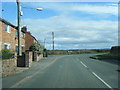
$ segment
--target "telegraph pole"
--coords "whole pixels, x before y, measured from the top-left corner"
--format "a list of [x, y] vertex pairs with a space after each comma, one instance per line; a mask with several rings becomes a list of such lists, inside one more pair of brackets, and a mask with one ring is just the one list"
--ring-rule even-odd
[[18, 33], [18, 56], [22, 56], [21, 43], [21, 30], [20, 23], [21, 19], [20, 16], [22, 16], [21, 8], [24, 8], [35, 9], [39, 11], [40, 11], [44, 10], [41, 8], [37, 8], [25, 7], [21, 7], [20, 5], [20, 1], [18, 0], [16, 0], [17, 4], [17, 13], [18, 25], [17, 29]]
[[46, 39], [44, 37], [44, 49], [45, 47]]
[[17, 8], [18, 20], [18, 25], [17, 30], [18, 28], [17, 32], [18, 30], [18, 56], [22, 56], [21, 47], [21, 33], [20, 22], [21, 10], [20, 4], [19, 0], [16, 0], [17, 4]]
[[52, 32], [52, 36], [53, 44], [53, 53], [54, 51], [54, 32]]

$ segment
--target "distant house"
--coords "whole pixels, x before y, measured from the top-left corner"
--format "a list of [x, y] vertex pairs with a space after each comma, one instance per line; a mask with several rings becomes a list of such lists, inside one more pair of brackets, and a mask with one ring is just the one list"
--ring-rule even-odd
[[[18, 50], [18, 36], [16, 35], [18, 35], [17, 31], [17, 27], [9, 22], [2, 18], [0, 18], [0, 50], [6, 49], [10, 49], [10, 51], [15, 52]], [[21, 33], [22, 37], [21, 40], [22, 44], [21, 42], [22, 50], [23, 51], [25, 51], [25, 33], [23, 30]]]
[[25, 50], [29, 50], [31, 45], [36, 42], [37, 43], [38, 42], [34, 36], [32, 36], [30, 32], [26, 30], [28, 29], [25, 27], [23, 27], [22, 30], [25, 31]]

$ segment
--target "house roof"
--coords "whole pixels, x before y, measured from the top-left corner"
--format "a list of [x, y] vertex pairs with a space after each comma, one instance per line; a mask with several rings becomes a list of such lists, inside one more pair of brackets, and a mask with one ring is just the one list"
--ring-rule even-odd
[[[16, 29], [17, 29], [17, 26], [16, 26], [4, 19], [0, 17], [0, 21], [6, 24], [11, 26]], [[20, 30], [24, 33], [26, 32], [24, 29]]]
[[4, 19], [0, 17], [0, 21], [4, 23], [13, 27], [13, 28], [17, 28], [18, 27], [14, 25]]
[[38, 42], [36, 38], [32, 35], [31, 34], [29, 31], [25, 33], [28, 33], [33, 39], [34, 37], [34, 41], [35, 40]]

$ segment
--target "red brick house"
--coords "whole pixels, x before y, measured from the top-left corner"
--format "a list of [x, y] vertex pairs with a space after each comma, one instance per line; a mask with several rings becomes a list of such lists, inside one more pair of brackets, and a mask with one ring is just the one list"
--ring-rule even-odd
[[37, 43], [38, 42], [34, 36], [32, 35], [31, 34], [28, 30], [27, 32], [27, 27], [25, 25], [22, 29], [23, 32], [24, 30], [25, 34], [25, 50], [29, 50], [30, 46], [36, 42]]
[[[2, 18], [0, 18], [0, 50], [5, 49], [10, 49], [10, 51], [15, 52], [17, 51], [18, 47], [18, 40], [17, 31], [17, 27], [12, 24], [4, 19]], [[22, 44], [21, 42], [22, 48], [22, 50], [25, 51], [25, 33], [23, 30], [21, 33], [22, 37], [21, 40]]]
[[25, 42], [26, 40], [25, 44], [26, 48], [25, 46], [25, 50], [29, 50], [30, 46], [34, 43], [37, 42], [36, 38], [33, 36], [32, 36], [30, 32], [26, 32], [25, 35]]

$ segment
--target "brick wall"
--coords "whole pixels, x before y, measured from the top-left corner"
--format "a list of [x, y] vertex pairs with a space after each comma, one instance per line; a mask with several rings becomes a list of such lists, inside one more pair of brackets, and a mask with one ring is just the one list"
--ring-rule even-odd
[[[10, 27], [10, 33], [6, 32], [5, 32], [4, 28], [5, 30], [5, 26], [6, 24], [4, 22], [0, 21], [0, 36], [1, 40], [0, 38], [1, 49], [0, 50], [4, 49], [4, 44], [7, 43], [5, 44], [10, 44], [10, 51], [15, 52], [16, 50], [16, 46], [18, 46], [18, 37], [16, 35], [16, 29], [15, 25], [14, 27], [8, 24]], [[23, 44], [21, 45], [25, 47], [25, 38], [23, 38], [21, 39], [22, 43]]]
[[39, 54], [41, 55], [37, 55], [37, 61], [41, 60], [43, 58], [43, 54]]
[[25, 50], [29, 50], [30, 46], [34, 43], [36, 42], [36, 41], [30, 33], [31, 32], [26, 32], [25, 35]]
[[12, 27], [10, 27], [10, 33], [4, 31], [5, 24], [3, 22], [2, 25], [2, 49], [4, 49], [4, 45], [5, 43], [10, 44], [10, 49], [11, 51], [15, 51], [15, 34], [16, 30]]

